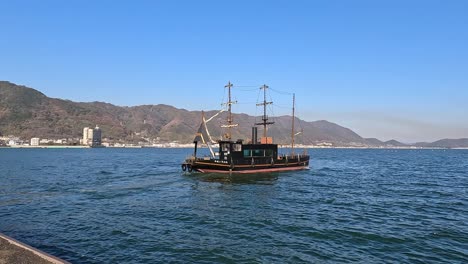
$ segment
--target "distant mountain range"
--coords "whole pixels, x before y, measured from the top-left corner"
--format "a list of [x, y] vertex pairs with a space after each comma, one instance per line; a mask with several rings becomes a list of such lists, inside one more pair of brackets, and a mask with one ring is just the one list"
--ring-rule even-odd
[[[76, 102], [48, 97], [37, 90], [5, 81], [0, 81], [0, 135], [15, 135], [27, 140], [32, 137], [49, 138], [77, 138], [82, 136], [83, 127], [93, 127], [98, 124], [103, 132], [103, 136], [110, 140], [141, 141], [153, 141], [168, 142], [177, 141], [181, 143], [190, 143], [201, 121], [201, 111], [190, 111], [167, 105], [145, 105], [129, 107], [123, 107], [101, 102]], [[324, 120], [308, 122], [296, 118], [295, 122], [303, 129], [303, 134], [297, 137], [298, 143], [304, 144], [344, 146], [395, 147], [411, 146], [392, 140], [384, 142], [374, 138], [363, 138], [349, 129]], [[279, 116], [274, 119], [276, 125], [270, 126], [269, 133], [278, 144], [289, 144], [290, 138], [291, 116]], [[234, 130], [233, 139], [250, 139], [252, 125], [257, 121], [256, 117], [245, 114], [234, 114], [234, 120], [240, 124], [239, 128]], [[451, 148], [468, 147], [468, 139], [445, 139], [430, 143], [417, 143], [413, 146], [426, 147], [446, 147]], [[226, 121], [222, 114], [209, 123], [210, 132], [214, 138], [220, 138], [224, 132], [219, 126]], [[204, 113], [208, 118], [218, 111], [208, 111]]]

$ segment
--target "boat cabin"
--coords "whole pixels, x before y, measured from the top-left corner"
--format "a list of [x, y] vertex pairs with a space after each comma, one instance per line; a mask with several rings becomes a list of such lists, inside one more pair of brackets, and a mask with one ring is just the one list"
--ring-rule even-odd
[[219, 141], [219, 160], [224, 161], [231, 163], [231, 160], [236, 163], [243, 160], [266, 160], [270, 161], [272, 158], [275, 159], [278, 157], [278, 149], [277, 144], [242, 144], [242, 140], [238, 140], [237, 142], [229, 141]]

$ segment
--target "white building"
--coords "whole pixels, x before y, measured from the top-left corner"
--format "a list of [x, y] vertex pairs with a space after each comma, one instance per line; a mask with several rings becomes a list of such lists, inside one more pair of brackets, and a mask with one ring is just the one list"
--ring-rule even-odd
[[102, 138], [101, 140], [102, 136], [101, 130], [97, 125], [94, 129], [87, 127], [86, 126], [83, 130], [83, 136], [82, 143], [83, 145], [94, 146], [101, 146]]
[[33, 146], [39, 146], [40, 144], [40, 138], [36, 138], [38, 137], [34, 138], [31, 138], [30, 145]]
[[40, 139], [39, 144], [49, 144], [53, 143], [53, 141], [49, 139]]
[[88, 145], [88, 132], [90, 128], [89, 127], [85, 127], [84, 129], [83, 127], [83, 134], [82, 145]]

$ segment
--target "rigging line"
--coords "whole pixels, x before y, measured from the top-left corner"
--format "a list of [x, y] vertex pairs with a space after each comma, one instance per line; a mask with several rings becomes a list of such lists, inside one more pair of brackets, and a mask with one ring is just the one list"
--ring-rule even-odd
[[[301, 118], [298, 117], [299, 123], [299, 125], [301, 129], [302, 132], [303, 129], [303, 123], [307, 121], [301, 119]], [[298, 116], [300, 116], [299, 114]]]
[[227, 94], [226, 89], [224, 89], [223, 96], [221, 104], [222, 107], [225, 103], [226, 94], [226, 92]]
[[291, 95], [294, 93], [283, 91], [278, 90], [271, 88], [269, 89], [277, 93], [287, 95]]
[[241, 103], [236, 103], [239, 105], [243, 105], [247, 104], [251, 105], [257, 103], [255, 102], [245, 102]]
[[249, 88], [255, 88], [256, 91], [258, 89], [258, 85], [253, 86], [255, 85], [234, 85], [234, 87], [238, 87]]
[[[256, 89], [236, 89], [236, 91], [242, 91], [245, 92], [258, 90]], [[235, 88], [238, 88], [238, 86], [235, 86]]]
[[272, 107], [270, 105], [269, 109], [271, 113], [271, 118], [275, 119], [276, 117], [275, 113]]
[[[258, 113], [258, 107], [259, 106], [255, 107], [255, 123], [257, 123]], [[256, 103], [258, 104], [259, 102], [261, 91], [262, 90], [257, 88], [258, 90], [257, 98]]]
[[273, 104], [274, 106], [273, 100], [270, 92], [268, 95], [270, 99], [270, 103], [271, 101], [272, 103], [268, 105], [269, 111], [271, 112], [272, 116], [271, 118], [273, 119], [273, 122], [276, 122], [276, 118], [273, 108]]
[[[275, 116], [274, 113], [273, 106], [274, 104], [273, 103], [269, 105], [270, 111], [271, 111], [273, 116]], [[274, 102], [273, 101], [271, 94], [269, 94], [270, 100], [270, 102]]]
[[288, 106], [287, 106], [275, 104], [274, 107], [285, 109], [289, 109], [292, 107]]

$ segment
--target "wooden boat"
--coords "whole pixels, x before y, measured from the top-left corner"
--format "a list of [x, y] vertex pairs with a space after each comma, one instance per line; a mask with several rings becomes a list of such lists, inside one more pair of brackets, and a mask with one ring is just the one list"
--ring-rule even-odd
[[[202, 113], [202, 121], [194, 140], [194, 151], [193, 155], [185, 160], [181, 166], [183, 171], [206, 173], [262, 173], [288, 171], [308, 169], [310, 156], [306, 153], [299, 154], [294, 152], [294, 138], [296, 134], [294, 127], [294, 103], [295, 99], [293, 95], [293, 107], [291, 137], [291, 153], [287, 154], [279, 154], [278, 149], [278, 144], [274, 144], [271, 137], [267, 136], [267, 126], [275, 123], [270, 122], [266, 113], [266, 106], [272, 102], [266, 102], [266, 91], [269, 87], [264, 84], [261, 88], [264, 93], [264, 99], [262, 103], [257, 104], [257, 106], [263, 106], [263, 110], [262, 122], [254, 124], [263, 126], [263, 136], [258, 140], [256, 126], [252, 127], [252, 137], [249, 143], [245, 143], [241, 140], [233, 141], [231, 138], [231, 129], [237, 126], [233, 121], [231, 106], [236, 102], [231, 101], [231, 87], [233, 86], [230, 82], [225, 86], [228, 90], [228, 102], [226, 103], [228, 115], [227, 118], [227, 124], [221, 127], [227, 128], [227, 132], [224, 139], [217, 141], [213, 141], [210, 135], [206, 124], [215, 117], [219, 113], [207, 120]], [[211, 154], [211, 157], [197, 157], [197, 147], [199, 142], [207, 144]], [[210, 144], [219, 143], [219, 150], [215, 152]]]

